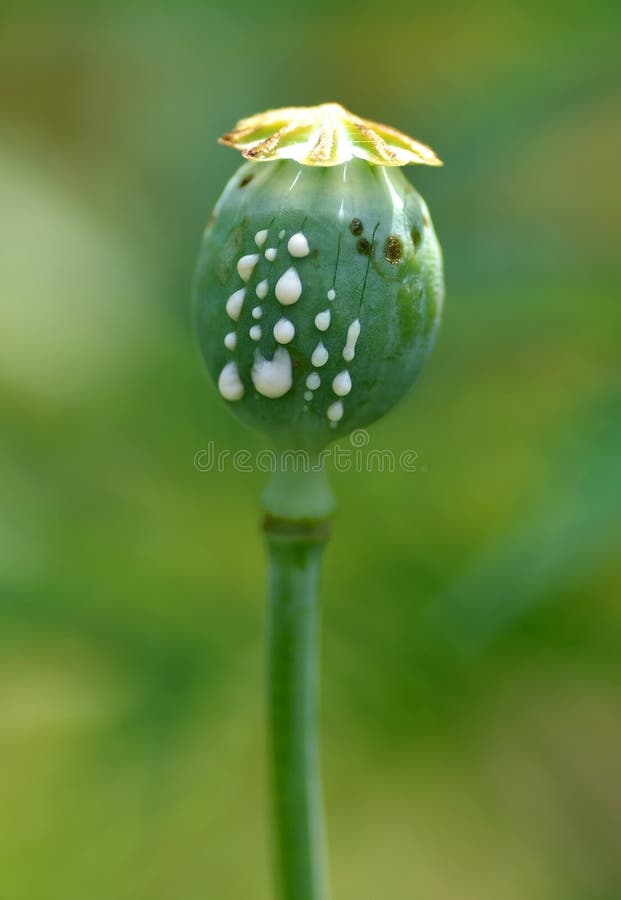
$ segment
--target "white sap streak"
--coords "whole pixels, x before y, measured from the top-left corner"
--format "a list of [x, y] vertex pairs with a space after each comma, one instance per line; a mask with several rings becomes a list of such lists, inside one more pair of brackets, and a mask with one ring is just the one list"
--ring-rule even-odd
[[249, 254], [240, 258], [237, 264], [237, 271], [243, 281], [247, 282], [250, 280], [253, 271], [259, 259], [259, 254]]
[[241, 288], [233, 293], [228, 299], [226, 303], [226, 312], [233, 321], [238, 321], [241, 311], [246, 292], [246, 288]]
[[298, 301], [302, 292], [302, 284], [299, 275], [294, 267], [290, 267], [280, 278], [276, 284], [275, 290], [275, 294], [280, 303], [284, 305], [292, 305]]
[[291, 357], [285, 348], [280, 347], [276, 351], [272, 360], [265, 359], [257, 348], [255, 352], [255, 357], [251, 375], [254, 386], [259, 393], [268, 398], [279, 398], [288, 392], [293, 382]]
[[343, 350], [343, 359], [348, 362], [354, 360], [356, 344], [360, 334], [361, 328], [359, 319], [355, 319], [350, 325], [348, 329], [345, 347]]
[[330, 310], [326, 310], [317, 314], [314, 321], [316, 328], [324, 333], [327, 330], [330, 324], [331, 315]]
[[381, 167], [382, 174], [386, 182], [393, 204], [393, 209], [397, 210], [401, 212], [404, 208], [404, 203], [402, 197], [396, 192], [385, 167]]
[[311, 357], [311, 361], [312, 365], [319, 368], [323, 366], [328, 360], [329, 354], [322, 341], [319, 341]]
[[290, 255], [296, 258], [302, 258], [308, 256], [310, 252], [310, 248], [306, 237], [303, 233], [299, 232], [291, 236], [288, 242], [287, 248]]
[[218, 381], [218, 388], [221, 394], [226, 400], [233, 401], [241, 399], [244, 394], [244, 387], [239, 376], [237, 365], [235, 361], [231, 361], [225, 365], [220, 374]]
[[334, 377], [332, 384], [332, 389], [337, 396], [345, 396], [350, 393], [352, 387], [352, 383], [350, 374], [347, 370], [343, 370]]
[[273, 330], [273, 334], [276, 341], [281, 344], [288, 344], [293, 338], [295, 334], [295, 328], [292, 322], [283, 317], [275, 323]]
[[339, 400], [329, 406], [327, 412], [327, 416], [331, 423], [336, 424], [343, 416], [344, 412], [343, 403]]

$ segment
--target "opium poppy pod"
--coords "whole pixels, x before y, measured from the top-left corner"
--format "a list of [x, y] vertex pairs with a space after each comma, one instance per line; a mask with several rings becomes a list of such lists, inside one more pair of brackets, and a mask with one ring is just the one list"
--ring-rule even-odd
[[412, 384], [430, 352], [440, 318], [444, 291], [441, 251], [426, 204], [400, 170], [407, 163], [441, 164], [431, 149], [392, 129], [357, 118], [335, 103], [318, 107], [278, 110], [243, 120], [221, 142], [241, 149], [247, 160], [226, 185], [204, 233], [194, 288], [195, 319], [203, 354], [220, 394], [241, 419], [270, 436], [279, 447], [319, 449], [334, 438], [372, 422], [387, 412]]
[[279, 900], [324, 900], [328, 897], [317, 734], [318, 695], [319, 573], [334, 508], [321, 450], [332, 439], [370, 423], [388, 411], [413, 382], [432, 348], [443, 301], [442, 256], [426, 206], [400, 169], [408, 163], [440, 164], [432, 150], [389, 127], [359, 119], [335, 103], [317, 107], [275, 110], [242, 121], [221, 141], [242, 151], [247, 160], [230, 180], [217, 204], [204, 235], [194, 287], [195, 320], [204, 357], [221, 396], [244, 421], [269, 435], [276, 446], [275, 463], [262, 498], [262, 523], [268, 553], [267, 704], [275, 872]]

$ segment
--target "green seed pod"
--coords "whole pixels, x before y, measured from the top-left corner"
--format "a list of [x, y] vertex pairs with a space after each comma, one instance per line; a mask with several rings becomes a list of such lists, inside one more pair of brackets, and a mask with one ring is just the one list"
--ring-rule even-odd
[[409, 162], [441, 164], [430, 149], [391, 129], [358, 119], [334, 103], [319, 107], [278, 110], [242, 121], [222, 142], [240, 148], [249, 160], [231, 178], [217, 204], [204, 235], [194, 287], [194, 312], [202, 352], [221, 395], [244, 421], [269, 435], [278, 446], [317, 450], [336, 437], [372, 422], [389, 410], [414, 381], [431, 350], [440, 317], [444, 290], [441, 252], [425, 202], [398, 168]]

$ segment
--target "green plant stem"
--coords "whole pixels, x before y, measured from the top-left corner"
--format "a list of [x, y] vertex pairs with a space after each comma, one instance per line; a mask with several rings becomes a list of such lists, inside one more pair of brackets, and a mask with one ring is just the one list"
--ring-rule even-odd
[[[277, 871], [281, 900], [327, 900], [326, 858], [317, 739], [319, 606], [318, 587], [321, 558], [328, 536], [328, 518], [283, 518], [282, 503], [278, 502], [279, 515], [267, 514], [264, 525], [268, 550], [268, 723]], [[290, 505], [298, 512], [307, 504], [301, 491]], [[268, 496], [274, 497], [281, 489], [273, 480]], [[286, 483], [287, 491], [296, 493], [289, 476]], [[324, 480], [325, 497], [329, 490]]]

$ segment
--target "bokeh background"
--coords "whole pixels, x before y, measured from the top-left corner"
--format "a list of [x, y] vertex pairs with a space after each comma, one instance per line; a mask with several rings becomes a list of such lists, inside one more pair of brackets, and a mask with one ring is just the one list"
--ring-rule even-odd
[[621, 523], [620, 243], [621, 75], [618, 3], [599, 2], [344, 3], [75, 2], [2, 4], [0, 102], [0, 892], [2, 900], [264, 900], [270, 899], [263, 721], [264, 559], [256, 518], [263, 475], [196, 471], [193, 455], [210, 441], [231, 450], [264, 446], [224, 410], [199, 361], [189, 318], [190, 285], [201, 232], [222, 186], [241, 160], [214, 141], [240, 117], [273, 106], [336, 100], [365, 116], [393, 124], [431, 144], [446, 162], [444, 170], [410, 169], [408, 173], [429, 204], [446, 256], [448, 299], [441, 337], [424, 376], [409, 397], [371, 432], [371, 447], [418, 452], [417, 473], [333, 474], [340, 507], [323, 579], [323, 755], [335, 900], [431, 898], [441, 900], [617, 900], [621, 895]]

